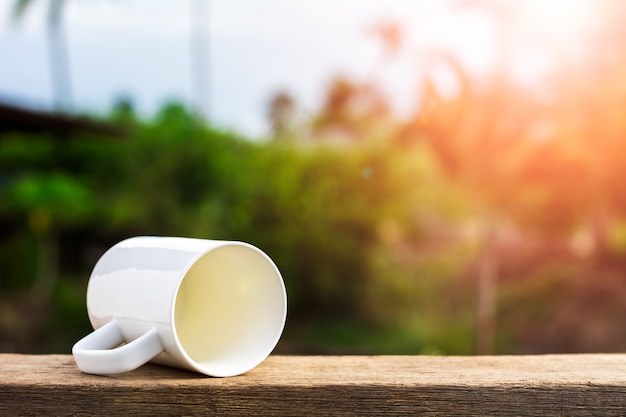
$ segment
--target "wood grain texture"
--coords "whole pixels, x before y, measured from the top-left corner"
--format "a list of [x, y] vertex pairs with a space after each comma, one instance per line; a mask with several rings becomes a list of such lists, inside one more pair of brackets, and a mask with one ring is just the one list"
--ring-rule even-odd
[[112, 376], [97, 376], [80, 373], [70, 355], [30, 355], [0, 354], [0, 416], [57, 415], [152, 415], [364, 415], [484, 416], [491, 415], [540, 416], [626, 416], [626, 354], [446, 357], [422, 356], [271, 356], [262, 364], [245, 375], [229, 378], [212, 378], [184, 371], [152, 365], [147, 365], [127, 374]]

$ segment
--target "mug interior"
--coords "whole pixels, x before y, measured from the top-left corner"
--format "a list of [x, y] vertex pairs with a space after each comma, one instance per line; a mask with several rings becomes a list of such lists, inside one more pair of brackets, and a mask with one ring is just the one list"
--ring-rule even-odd
[[278, 342], [284, 326], [286, 311], [286, 294], [280, 274], [271, 260], [257, 249], [248, 245], [233, 243], [214, 249], [200, 257], [185, 274], [177, 292], [174, 308], [174, 320], [176, 336], [182, 349], [200, 371], [212, 376], [228, 376], [240, 374], [256, 366], [268, 356]]

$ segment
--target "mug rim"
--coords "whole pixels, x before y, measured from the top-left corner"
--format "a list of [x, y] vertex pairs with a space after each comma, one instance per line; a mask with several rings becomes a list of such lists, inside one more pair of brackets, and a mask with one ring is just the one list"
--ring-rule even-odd
[[[170, 302], [170, 324], [172, 331], [172, 336], [178, 350], [182, 357], [193, 370], [208, 375], [218, 377], [224, 377], [238, 375], [246, 372], [254, 368], [266, 359], [275, 348], [279, 341], [285, 326], [287, 311], [287, 296], [284, 281], [278, 268], [270, 257], [260, 249], [253, 245], [242, 241], [227, 241], [213, 240], [213, 242], [220, 242], [217, 246], [209, 247], [200, 251], [192, 258], [181, 272]], [[275, 327], [278, 329], [275, 335], [271, 338], [272, 342], [268, 351], [258, 355], [258, 359], [251, 364], [226, 372], [216, 371], [192, 358], [187, 352], [180, 339], [176, 326], [175, 315], [176, 305], [180, 289], [191, 268], [202, 258], [215, 251], [227, 247], [242, 247], [252, 251], [263, 258], [266, 263], [270, 266], [279, 285], [281, 290], [281, 298], [280, 296], [282, 314], [280, 326]]]

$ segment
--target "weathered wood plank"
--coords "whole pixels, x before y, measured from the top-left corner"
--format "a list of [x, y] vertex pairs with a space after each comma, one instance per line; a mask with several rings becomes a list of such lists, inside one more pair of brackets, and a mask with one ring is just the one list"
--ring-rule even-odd
[[80, 373], [70, 355], [28, 355], [0, 354], [0, 415], [254, 415], [423, 415], [428, 416], [461, 415], [475, 416], [498, 415], [537, 416], [626, 416], [626, 354], [447, 357], [419, 356], [272, 356], [251, 372], [237, 377], [220, 379], [150, 364], [130, 373], [114, 376], [94, 376]]

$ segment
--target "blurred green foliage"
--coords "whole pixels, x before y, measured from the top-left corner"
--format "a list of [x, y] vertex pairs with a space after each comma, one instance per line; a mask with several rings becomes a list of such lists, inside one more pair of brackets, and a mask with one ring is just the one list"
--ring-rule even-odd
[[[50, 134], [3, 134], [0, 139], [0, 351], [67, 352], [75, 340], [90, 331], [84, 300], [89, 273], [104, 250], [129, 235], [163, 235], [246, 241], [260, 247], [276, 262], [286, 282], [289, 303], [288, 324], [277, 351], [308, 353], [475, 354], [478, 338], [489, 339], [489, 328], [481, 335], [480, 310], [492, 311], [486, 323], [493, 326], [493, 351], [505, 353], [611, 350], [621, 350], [624, 337], [613, 337], [624, 316], [622, 275], [623, 227], [608, 228], [607, 244], [610, 251], [594, 258], [589, 239], [598, 236], [584, 232], [576, 250], [572, 249], [569, 231], [586, 224], [569, 221], [567, 228], [539, 228], [528, 218], [565, 218], [564, 212], [555, 213], [552, 206], [518, 210], [537, 184], [532, 179], [490, 178], [489, 161], [473, 160], [451, 145], [445, 151], [432, 144], [435, 121], [424, 127], [415, 122], [391, 124], [384, 118], [371, 133], [353, 133], [350, 105], [342, 110], [345, 121], [325, 125], [316, 117], [312, 137], [302, 133], [256, 141], [209, 125], [179, 104], [169, 103], [150, 119], [139, 119], [128, 103], [120, 103], [105, 120], [121, 126], [124, 136], [112, 137], [85, 133], [64, 138]], [[495, 265], [492, 293], [481, 292], [488, 277], [489, 261]], [[506, 196], [507, 181], [520, 192]], [[446, 158], [458, 161], [455, 170], [446, 164]], [[440, 137], [460, 139], [457, 132]], [[358, 96], [371, 91], [356, 89]], [[443, 121], [438, 129], [449, 129]]]
[[[0, 289], [4, 295], [28, 291], [54, 303], [56, 329], [60, 320], [75, 338], [89, 329], [84, 306], [84, 291], [91, 268], [101, 253], [117, 241], [131, 235], [172, 235], [217, 239], [243, 240], [262, 248], [279, 265], [289, 292], [289, 324], [284, 348], [310, 349], [314, 342], [302, 347], [300, 331], [321, 322], [333, 323], [330, 329], [358, 326], [376, 332], [409, 325], [411, 312], [422, 315], [420, 303], [442, 290], [444, 277], [453, 276], [464, 264], [448, 261], [446, 265], [430, 260], [422, 262], [397, 258], [392, 246], [411, 246], [421, 241], [422, 227], [420, 220], [425, 214], [453, 216], [458, 207], [454, 189], [444, 181], [428, 148], [418, 146], [408, 155], [404, 149], [373, 142], [356, 147], [302, 146], [291, 141], [252, 141], [229, 132], [214, 129], [176, 103], [167, 105], [150, 120], [141, 121], [123, 104], [113, 110], [108, 120], [123, 125], [125, 137], [106, 137], [87, 134], [71, 137], [13, 134], [0, 137], [0, 221], [3, 227], [0, 256]], [[428, 342], [408, 335], [404, 351], [420, 352]]]

